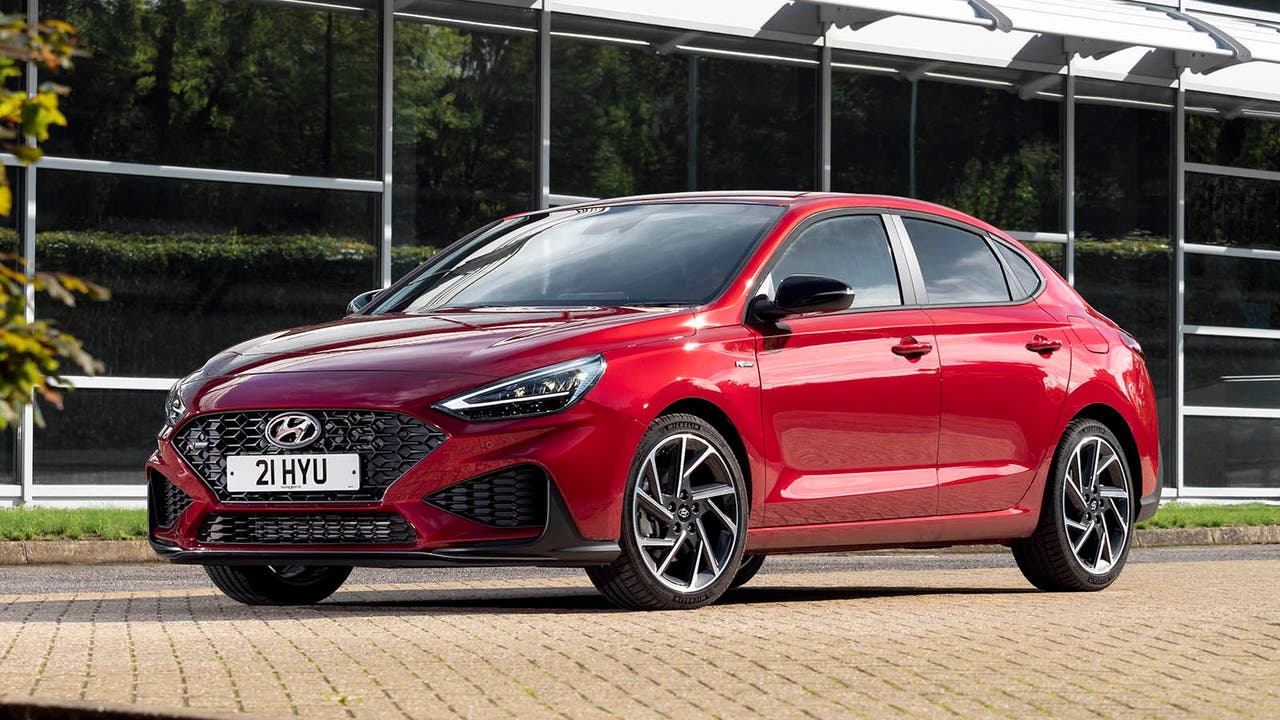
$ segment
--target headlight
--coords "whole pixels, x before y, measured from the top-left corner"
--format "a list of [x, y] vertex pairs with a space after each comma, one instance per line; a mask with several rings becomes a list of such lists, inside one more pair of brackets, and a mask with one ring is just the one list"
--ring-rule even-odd
[[605, 372], [606, 364], [601, 354], [558, 364], [502, 380], [445, 400], [435, 405], [437, 409], [462, 419], [475, 422], [492, 421], [539, 416], [562, 411], [570, 407], [583, 397]]
[[173, 429], [186, 413], [187, 409], [183, 403], [179, 389], [186, 380], [186, 378], [182, 378], [176, 382], [170, 390], [165, 402], [165, 426]]

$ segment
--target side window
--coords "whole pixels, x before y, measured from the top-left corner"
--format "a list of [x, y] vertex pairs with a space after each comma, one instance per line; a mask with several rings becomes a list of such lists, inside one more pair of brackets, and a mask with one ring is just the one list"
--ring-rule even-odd
[[1002, 266], [983, 237], [945, 224], [910, 218], [902, 218], [919, 262], [930, 304], [978, 303], [1007, 301], [1011, 299]]
[[762, 290], [769, 295], [789, 275], [802, 274], [822, 275], [843, 281], [855, 291], [852, 307], [876, 307], [902, 305], [902, 300], [893, 256], [882, 220], [878, 215], [853, 215], [822, 220], [809, 227], [786, 248], [781, 258], [771, 271]]
[[995, 245], [1002, 257], [1010, 268], [1021, 287], [1022, 291], [1018, 299], [1029, 296], [1036, 291], [1040, 283], [1040, 278], [1028, 260], [1016, 251], [1002, 243], [996, 242]]

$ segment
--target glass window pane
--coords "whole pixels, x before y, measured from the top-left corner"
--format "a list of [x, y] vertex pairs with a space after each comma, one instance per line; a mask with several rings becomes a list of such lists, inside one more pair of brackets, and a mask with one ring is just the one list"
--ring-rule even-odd
[[1171, 179], [1169, 163], [1172, 153], [1171, 112], [1174, 96], [1168, 89], [1081, 79], [1078, 88], [1077, 122], [1075, 286], [1086, 301], [1134, 335], [1143, 346], [1157, 401], [1164, 458], [1171, 458], [1170, 324], [1170, 252]]
[[342, 0], [352, 11], [324, 11], [324, 4], [196, 0], [184, 2], [85, 2], [77, 0], [41, 0], [41, 16], [67, 19], [91, 45], [93, 54], [76, 60], [75, 72], [65, 78], [74, 90], [62, 103], [70, 125], [53, 129], [45, 150], [49, 155], [326, 176], [374, 177], [377, 155], [377, 14], [354, 6], [374, 7], [366, 0]]
[[555, 212], [544, 219], [515, 225], [507, 232], [486, 234], [458, 250], [412, 284], [404, 302], [377, 308], [381, 312], [425, 312], [445, 308], [661, 304], [699, 305], [712, 301], [727, 285], [764, 232], [776, 222], [783, 209], [770, 205], [719, 203], [617, 205], [596, 213]]
[[1060, 106], [1055, 93], [1059, 85], [1048, 86], [1028, 100], [1022, 100], [1016, 90], [1020, 84], [1036, 77], [961, 66], [941, 66], [918, 81], [915, 196], [956, 208], [1006, 230], [1061, 231]]
[[0, 430], [0, 485], [8, 485], [17, 484], [18, 480], [15, 471], [15, 428]]
[[1190, 324], [1269, 329], [1280, 328], [1280, 262], [1274, 261], [1188, 253], [1185, 258], [1186, 276], [1186, 322]]
[[557, 13], [553, 19], [551, 74], [551, 185], [553, 193], [597, 197], [607, 197], [694, 189], [689, 175], [696, 167], [696, 158], [689, 158], [687, 148], [689, 79], [696, 76], [696, 55], [655, 52], [655, 48], [676, 38], [680, 31], [616, 23]]
[[983, 237], [947, 225], [905, 217], [904, 222], [920, 264], [930, 304], [975, 303], [1006, 301], [1011, 298], [1001, 265]]
[[900, 305], [902, 300], [893, 256], [882, 220], [877, 216], [852, 216], [835, 218], [819, 222], [807, 229], [788, 247], [766, 282], [771, 290], [790, 275], [805, 274], [825, 276], [843, 281], [855, 292], [852, 307], [876, 307]]
[[393, 235], [396, 246], [394, 269], [397, 278], [432, 252], [428, 248], [442, 248], [467, 233], [499, 217], [531, 208], [536, 78], [534, 12], [471, 3], [415, 1], [396, 4], [394, 83], [395, 87]]
[[155, 438], [163, 423], [162, 411], [165, 395], [164, 391], [139, 391], [80, 389], [66, 394], [62, 411], [43, 404], [46, 427], [34, 430], [34, 481], [39, 484], [143, 484], [145, 480], [143, 467], [156, 442]]
[[1275, 119], [1280, 105], [1242, 98], [1195, 93], [1188, 93], [1186, 102], [1188, 111], [1186, 130], [1186, 161], [1191, 162], [1265, 170], [1280, 170], [1280, 122]]
[[1001, 243], [996, 243], [996, 248], [1012, 271], [1021, 286], [1023, 292], [1018, 297], [1025, 297], [1035, 292], [1039, 287], [1041, 281], [1039, 276], [1028, 261], [1017, 252]]
[[[690, 46], [757, 56], [755, 60], [691, 50], [699, 55], [696, 107], [697, 129], [696, 189], [767, 189], [802, 190], [816, 187], [816, 105], [817, 55], [814, 49], [793, 44], [713, 38], [690, 41]], [[765, 56], [787, 58], [786, 62]]]
[[1185, 339], [1186, 387], [1186, 405], [1242, 407], [1280, 408], [1280, 340], [1189, 335]]
[[1251, 487], [1280, 488], [1280, 419], [1206, 417], [1187, 416], [1184, 421], [1185, 434], [1192, 451], [1187, 452], [1184, 459], [1185, 485], [1196, 487], [1220, 487], [1247, 488]]
[[[911, 194], [909, 178], [911, 84], [902, 81], [886, 58], [839, 53], [833, 61], [832, 84], [831, 183], [834, 191], [907, 196]], [[859, 65], [886, 70], [864, 72], [840, 65]]]
[[110, 302], [83, 302], [71, 309], [46, 300], [37, 302], [37, 312], [82, 340], [89, 351], [106, 363], [109, 375], [177, 377], [199, 367], [211, 355], [232, 344], [268, 332], [342, 317], [350, 297], [375, 286], [376, 251], [372, 242], [377, 194], [157, 179], [45, 170], [40, 172], [38, 258], [41, 268], [62, 270], [94, 280], [113, 291]]
[[1187, 240], [1191, 243], [1272, 249], [1280, 249], [1280, 182], [1192, 173], [1187, 173], [1186, 204]]

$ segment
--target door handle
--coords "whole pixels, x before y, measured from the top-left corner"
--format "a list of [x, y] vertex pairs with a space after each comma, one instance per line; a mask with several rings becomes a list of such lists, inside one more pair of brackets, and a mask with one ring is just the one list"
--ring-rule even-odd
[[1062, 343], [1060, 340], [1052, 339], [1037, 333], [1026, 345], [1027, 350], [1042, 354], [1049, 354], [1061, 349]]
[[915, 337], [908, 336], [901, 339], [899, 344], [892, 347], [891, 350], [894, 354], [904, 357], [911, 358], [922, 356], [931, 352], [933, 348], [931, 344], [918, 341]]

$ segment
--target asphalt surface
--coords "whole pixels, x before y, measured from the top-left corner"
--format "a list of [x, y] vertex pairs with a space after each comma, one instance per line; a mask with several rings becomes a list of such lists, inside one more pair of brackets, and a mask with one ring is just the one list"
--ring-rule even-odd
[[[48, 593], [207, 589], [212, 586], [202, 569], [195, 566], [151, 564], [145, 565], [72, 566], [28, 566], [0, 567], [0, 593], [44, 594]], [[878, 570], [928, 571], [1005, 568], [1016, 568], [1011, 554], [1006, 552], [973, 553], [916, 551], [786, 555], [770, 557], [761, 570], [760, 575], [871, 571]], [[571, 568], [517, 568], [387, 569], [357, 568], [347, 583], [373, 585], [455, 582], [534, 580], [582, 576], [582, 570]], [[1173, 563], [1248, 560], [1280, 560], [1280, 545], [1134, 548], [1128, 557], [1128, 563]]]

